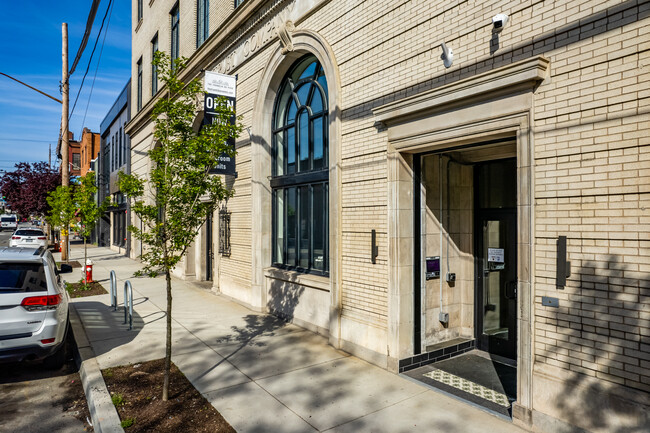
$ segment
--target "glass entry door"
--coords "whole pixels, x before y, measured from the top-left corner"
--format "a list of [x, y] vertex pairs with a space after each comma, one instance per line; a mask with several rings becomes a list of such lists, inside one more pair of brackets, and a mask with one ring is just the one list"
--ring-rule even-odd
[[491, 211], [493, 212], [482, 212], [480, 219], [480, 230], [477, 234], [480, 238], [480, 244], [478, 266], [477, 290], [479, 297], [477, 304], [479, 340], [480, 349], [512, 359], [516, 359], [516, 314], [517, 310], [516, 245], [516, 212]]
[[515, 159], [490, 162], [478, 165], [475, 172], [476, 190], [475, 230], [476, 284], [476, 304], [475, 315], [478, 345], [479, 349], [512, 359], [516, 359], [517, 319], [517, 226], [516, 197], [516, 172]]

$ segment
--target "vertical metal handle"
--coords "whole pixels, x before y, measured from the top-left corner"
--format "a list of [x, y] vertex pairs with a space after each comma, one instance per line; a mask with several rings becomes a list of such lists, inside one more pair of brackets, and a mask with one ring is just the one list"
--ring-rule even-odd
[[124, 324], [129, 324], [128, 330], [132, 330], [133, 308], [133, 294], [131, 282], [127, 280], [124, 285]]

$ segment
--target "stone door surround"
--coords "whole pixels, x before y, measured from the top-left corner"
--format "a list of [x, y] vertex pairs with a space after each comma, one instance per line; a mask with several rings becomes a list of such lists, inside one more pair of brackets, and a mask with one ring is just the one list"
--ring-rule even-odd
[[513, 406], [513, 417], [526, 423], [530, 420], [532, 405], [532, 297], [533, 257], [532, 219], [533, 181], [532, 173], [533, 155], [533, 140], [532, 127], [534, 92], [548, 74], [550, 61], [542, 56], [536, 56], [421, 93], [374, 109], [375, 120], [386, 126], [388, 142], [389, 240], [389, 351], [396, 358], [389, 360], [389, 366], [397, 372], [399, 359], [414, 355], [413, 338], [413, 293], [423, 287], [413, 288], [415, 254], [413, 250], [414, 222], [413, 194], [422, 189], [415, 189], [412, 154], [441, 150], [516, 135], [517, 164], [518, 284], [517, 401]]

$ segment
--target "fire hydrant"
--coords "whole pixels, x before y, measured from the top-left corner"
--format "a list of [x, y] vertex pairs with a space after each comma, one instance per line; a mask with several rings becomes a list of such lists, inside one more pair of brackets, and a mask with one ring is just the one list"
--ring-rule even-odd
[[85, 278], [84, 283], [89, 283], [93, 282], [92, 272], [93, 268], [93, 264], [91, 260], [87, 258], [86, 264], [85, 268], [84, 266]]

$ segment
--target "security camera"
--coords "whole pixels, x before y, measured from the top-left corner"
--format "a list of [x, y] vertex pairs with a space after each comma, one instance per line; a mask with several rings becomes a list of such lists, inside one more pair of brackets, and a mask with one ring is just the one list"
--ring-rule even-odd
[[504, 14], [497, 14], [492, 18], [493, 28], [494, 30], [498, 32], [502, 30], [505, 26], [508, 20], [508, 15]]
[[453, 52], [452, 48], [445, 46], [447, 45], [443, 42], [439, 45], [442, 49], [442, 53], [441, 58], [443, 61], [444, 66], [447, 68], [451, 67], [453, 62]]

